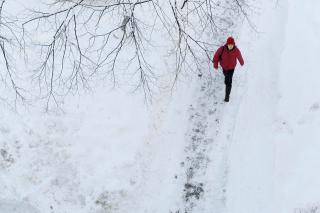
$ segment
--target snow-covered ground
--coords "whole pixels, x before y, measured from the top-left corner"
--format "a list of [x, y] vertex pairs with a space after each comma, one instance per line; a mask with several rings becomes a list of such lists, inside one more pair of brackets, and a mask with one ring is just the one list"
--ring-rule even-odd
[[320, 138], [319, 127], [320, 120], [319, 101], [319, 72], [317, 68], [317, 53], [320, 47], [318, 36], [319, 17], [318, 12], [320, 5], [318, 1], [304, 2], [295, 0], [289, 1], [263, 1], [260, 6], [262, 12], [256, 17], [258, 29], [261, 33], [256, 37], [249, 27], [244, 27], [242, 34], [243, 45], [248, 47], [245, 51], [247, 62], [244, 87], [240, 89], [243, 96], [235, 121], [235, 126], [229, 158], [230, 164], [230, 172], [228, 178], [228, 213], [261, 212], [302, 213], [320, 212], [320, 183], [317, 169], [319, 165]]
[[224, 86], [222, 72], [205, 72], [201, 79], [196, 76], [184, 76], [172, 93], [168, 92], [156, 97], [152, 106], [146, 106], [140, 94], [130, 94], [120, 89], [110, 90], [98, 86], [93, 93], [71, 98], [63, 105], [64, 112], [45, 114], [34, 108], [12, 112], [3, 105], [0, 114], [0, 213], [22, 212], [27, 213], [74, 213], [107, 213], [300, 213], [320, 213], [320, 182], [317, 169], [320, 163], [320, 93], [319, 74], [317, 68], [317, 54], [320, 48], [319, 11], [320, 3], [315, 0], [307, 2], [297, 0], [251, 1], [256, 12], [249, 17], [255, 25], [255, 31], [246, 20], [236, 33], [237, 43], [244, 56], [246, 66], [236, 68], [230, 104], [223, 103]]

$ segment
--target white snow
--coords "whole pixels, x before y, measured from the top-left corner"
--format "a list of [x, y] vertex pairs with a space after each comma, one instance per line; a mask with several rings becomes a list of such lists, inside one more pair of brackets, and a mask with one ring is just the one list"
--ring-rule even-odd
[[0, 203], [0, 211], [4, 213], [39, 213], [39, 210], [36, 209], [28, 204], [21, 202], [12, 201], [6, 200], [2, 200]]
[[[222, 103], [224, 88], [222, 72], [205, 72], [201, 79], [196, 76], [184, 75], [172, 93], [167, 91], [156, 97], [152, 105], [147, 106], [139, 93], [130, 94], [118, 88], [111, 90], [97, 85], [94, 92], [75, 97], [69, 97], [63, 105], [64, 111], [45, 114], [36, 107], [20, 109], [19, 113], [10, 111], [5, 103], [1, 105], [0, 120], [0, 213], [65, 213], [92, 213], [168, 213], [172, 212], [219, 213], [320, 213], [320, 179], [318, 170], [320, 166], [320, 92], [318, 61], [320, 26], [320, 2], [313, 0], [308, 1], [290, 0], [262, 0], [258, 2], [250, 1], [256, 13], [249, 14], [255, 29], [246, 21], [236, 29], [236, 41], [244, 56], [245, 66], [236, 68], [230, 104]], [[194, 194], [186, 202], [187, 184], [200, 190], [198, 200]], [[161, 69], [170, 69], [170, 59], [163, 65], [158, 57], [154, 63]], [[168, 80], [171, 76], [162, 78]]]
[[280, 66], [279, 81], [279, 86], [280, 96], [277, 113], [278, 130], [276, 140], [277, 145], [276, 160], [278, 163], [276, 168], [277, 186], [278, 197], [282, 197], [282, 202], [277, 204], [280, 211], [285, 212], [302, 209], [306, 212], [319, 212], [320, 192], [319, 174], [317, 170], [320, 164], [319, 156], [320, 146], [320, 112], [319, 108], [320, 98], [319, 90], [320, 92], [318, 61], [318, 53], [320, 49], [319, 34], [320, 17], [318, 12], [320, 8], [320, 3], [317, 1], [312, 1], [306, 4], [300, 1], [288, 1], [288, 16], [287, 20], [283, 54]]
[[320, 49], [317, 34], [319, 23], [317, 13], [320, 6], [318, 1], [307, 2], [291, 1], [265, 1], [259, 5], [262, 11], [257, 17], [257, 27], [262, 32], [257, 38], [248, 27], [244, 27], [242, 34], [242, 41], [249, 45], [245, 54], [248, 61], [245, 71], [246, 73], [245, 88], [240, 88], [244, 94], [239, 108], [230, 155], [230, 168], [228, 192], [228, 212], [279, 212], [283, 213], [298, 212], [319, 212], [320, 190], [319, 174], [317, 170], [319, 166], [319, 141], [320, 137], [319, 128], [319, 90], [317, 62], [317, 53]]

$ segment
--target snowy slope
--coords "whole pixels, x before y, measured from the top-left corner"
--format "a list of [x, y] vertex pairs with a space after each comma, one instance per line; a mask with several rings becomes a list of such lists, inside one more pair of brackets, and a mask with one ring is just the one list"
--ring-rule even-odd
[[320, 2], [316, 1], [311, 1], [307, 4], [296, 0], [294, 1], [288, 1], [288, 15], [286, 27], [286, 38], [284, 42], [284, 47], [283, 54], [280, 66], [279, 81], [279, 89], [280, 97], [277, 109], [277, 116], [276, 141], [277, 145], [276, 154], [276, 159], [277, 197], [282, 197], [282, 202], [277, 202], [277, 206], [281, 212], [289, 212], [293, 210], [305, 212], [320, 212], [320, 185], [318, 169], [320, 165], [320, 160], [319, 156], [320, 148], [320, 89], [319, 78], [320, 76], [318, 67], [319, 57], [318, 53], [320, 49], [319, 33], [320, 19], [319, 14]]
[[277, 100], [277, 82], [279, 70], [279, 66], [283, 45], [284, 27], [286, 16], [286, 5], [281, 4], [277, 5], [273, 2], [265, 2], [259, 6], [262, 8], [262, 13], [258, 18], [257, 24], [259, 31], [263, 31], [258, 35], [253, 32], [250, 26], [245, 26], [241, 35], [249, 35], [248, 38], [244, 37], [243, 39], [247, 44], [248, 49], [246, 51], [247, 62], [245, 70], [246, 74], [245, 82], [245, 86], [240, 88], [243, 95], [239, 108], [238, 115], [234, 121], [235, 127], [230, 154], [230, 169], [228, 189], [228, 212], [232, 213], [237, 212], [241, 213], [248, 212], [275, 212], [272, 208], [274, 203], [274, 173], [275, 141], [273, 130]]
[[319, 49], [318, 31], [319, 21], [318, 13], [320, 5], [318, 1], [304, 2], [303, 1], [265, 1], [259, 5], [262, 13], [255, 17], [260, 34], [256, 37], [249, 26], [243, 28], [242, 41], [247, 43], [246, 55], [248, 59], [246, 71], [245, 88], [238, 88], [244, 93], [235, 122], [235, 131], [233, 136], [231, 150], [229, 155], [230, 169], [228, 184], [228, 213], [263, 212], [269, 213], [274, 212], [286, 213], [295, 212], [304, 213], [319, 212], [320, 190], [320, 183], [317, 170], [319, 166], [319, 142], [320, 138], [319, 127], [320, 116], [319, 107], [319, 71], [317, 67], [317, 53]]

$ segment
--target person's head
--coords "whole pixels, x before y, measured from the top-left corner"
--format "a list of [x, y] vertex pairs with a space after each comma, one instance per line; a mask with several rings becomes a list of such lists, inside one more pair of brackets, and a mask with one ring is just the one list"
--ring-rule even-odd
[[235, 45], [235, 42], [233, 37], [230, 37], [228, 38], [226, 43], [229, 50], [233, 49]]

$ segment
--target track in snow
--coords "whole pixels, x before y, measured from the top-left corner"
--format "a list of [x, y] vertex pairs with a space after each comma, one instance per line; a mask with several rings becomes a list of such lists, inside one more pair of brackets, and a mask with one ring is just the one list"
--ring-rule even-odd
[[221, 132], [221, 122], [224, 115], [224, 108], [227, 107], [223, 100], [225, 87], [223, 83], [223, 76], [221, 72], [218, 74], [214, 73], [214, 77], [202, 77], [200, 87], [196, 90], [195, 94], [197, 94], [194, 104], [189, 106], [189, 111], [190, 115], [189, 120], [190, 124], [186, 135], [185, 160], [181, 163], [184, 173], [184, 186], [182, 196], [183, 204], [176, 213], [211, 212], [210, 213], [218, 212], [221, 213], [225, 206], [226, 194], [227, 158], [227, 144], [219, 139]]

